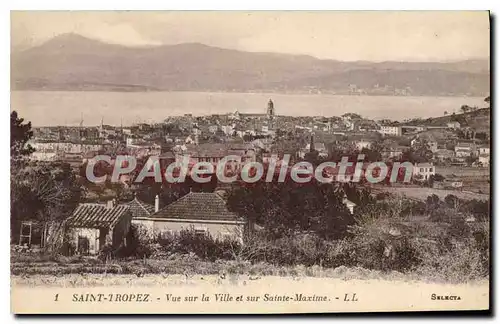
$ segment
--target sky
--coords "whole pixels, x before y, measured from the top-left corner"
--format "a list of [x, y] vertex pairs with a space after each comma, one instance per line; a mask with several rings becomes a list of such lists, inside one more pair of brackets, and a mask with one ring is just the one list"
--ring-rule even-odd
[[451, 61], [489, 58], [489, 17], [487, 11], [451, 11], [443, 12], [401, 11], [397, 12], [371, 11], [352, 12], [326, 11], [305, 12], [297, 11], [250, 11], [246, 12], [214, 11], [155, 11], [143, 12], [85, 11], [23, 11], [11, 12], [11, 40], [12, 50], [21, 50], [38, 45], [60, 34], [75, 33], [105, 42], [130, 46], [144, 46], [198, 42], [212, 46], [255, 52], [271, 52], [310, 55], [319, 58], [346, 61]]

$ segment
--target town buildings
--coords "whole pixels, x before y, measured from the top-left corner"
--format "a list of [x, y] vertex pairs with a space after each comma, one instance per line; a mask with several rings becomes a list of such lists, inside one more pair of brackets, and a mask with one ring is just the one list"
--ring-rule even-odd
[[381, 125], [380, 128], [379, 132], [384, 135], [397, 136], [401, 136], [402, 134], [402, 128], [401, 126], [389, 125]]
[[472, 142], [460, 142], [455, 145], [455, 156], [458, 158], [462, 158], [474, 156], [477, 154], [476, 145]]
[[420, 179], [425, 181], [427, 180], [436, 173], [434, 165], [431, 163], [415, 163], [413, 167], [413, 175], [414, 179]]
[[27, 143], [32, 147], [38, 152], [53, 152], [62, 154], [63, 153], [84, 153], [90, 151], [97, 151], [103, 149], [103, 143], [87, 142], [80, 142], [58, 141], [31, 141]]
[[438, 150], [438, 142], [436, 141], [431, 137], [426, 137], [424, 138], [417, 135], [417, 136], [413, 138], [410, 142], [411, 147], [416, 147], [420, 145], [425, 145], [425, 147], [434, 153]]
[[462, 126], [461, 125], [458, 121], [455, 121], [447, 123], [447, 127], [453, 129], [458, 129]]
[[357, 150], [360, 151], [365, 148], [370, 149], [372, 145], [372, 141], [367, 139], [361, 139], [354, 141], [354, 144]]
[[443, 149], [439, 149], [435, 151], [433, 155], [435, 160], [440, 162], [441, 163], [448, 162], [452, 162], [455, 156], [455, 151], [453, 150]]
[[398, 159], [402, 156], [404, 152], [409, 150], [411, 148], [407, 146], [395, 145], [391, 145], [391, 146], [382, 150], [381, 154], [382, 158], [387, 159]]
[[478, 145], [478, 150], [477, 154], [480, 155], [490, 155], [490, 146], [488, 145], [480, 145], [479, 147]]
[[307, 145], [303, 148], [299, 150], [298, 155], [301, 159], [305, 158], [306, 154], [310, 152], [316, 151], [317, 152], [319, 157], [324, 158], [328, 157], [328, 151], [325, 144], [323, 142], [319, 142], [315, 143], [314, 140], [314, 136], [312, 133], [310, 143], [306, 144]]
[[488, 154], [480, 154], [478, 157], [478, 162], [481, 166], [486, 167], [488, 167], [490, 164], [490, 155]]

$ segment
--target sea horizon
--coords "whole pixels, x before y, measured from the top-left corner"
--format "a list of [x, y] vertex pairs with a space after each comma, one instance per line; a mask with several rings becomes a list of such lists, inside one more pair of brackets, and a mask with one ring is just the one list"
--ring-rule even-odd
[[150, 123], [161, 122], [168, 117], [189, 114], [200, 116], [231, 113], [237, 111], [241, 113], [265, 113], [268, 99], [274, 100], [277, 115], [296, 117], [319, 116], [329, 117], [341, 115], [348, 112], [355, 113], [370, 119], [389, 119], [399, 121], [411, 118], [426, 118], [443, 116], [445, 111], [449, 114], [458, 113], [462, 105], [476, 106], [480, 108], [486, 107], [484, 97], [470, 96], [403, 96], [369, 95], [309, 94], [266, 92], [230, 92], [168, 91], [127, 92], [111, 91], [65, 91], [13, 90], [11, 94], [11, 111], [16, 110], [36, 127], [51, 126], [78, 126], [83, 118], [83, 126], [98, 126], [103, 118], [105, 124], [129, 126], [138, 123]]

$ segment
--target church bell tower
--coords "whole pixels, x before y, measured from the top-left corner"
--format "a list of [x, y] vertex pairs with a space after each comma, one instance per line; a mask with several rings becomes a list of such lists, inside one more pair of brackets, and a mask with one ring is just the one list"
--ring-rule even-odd
[[274, 122], [273, 120], [275, 115], [274, 104], [272, 100], [271, 99], [268, 101], [267, 108], [267, 116], [269, 129], [275, 128], [274, 127]]
[[272, 100], [270, 99], [267, 106], [267, 112], [268, 118], [273, 118], [275, 114], [274, 108], [274, 104]]

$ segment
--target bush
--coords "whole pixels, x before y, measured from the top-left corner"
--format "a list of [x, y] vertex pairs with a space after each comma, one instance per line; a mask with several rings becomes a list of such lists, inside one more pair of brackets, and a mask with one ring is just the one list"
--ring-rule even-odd
[[436, 278], [456, 282], [464, 282], [481, 278], [487, 277], [489, 273], [489, 263], [484, 261], [481, 251], [476, 247], [474, 242], [470, 240], [464, 241], [455, 241], [452, 248], [441, 253], [425, 253], [422, 258], [422, 263], [416, 272], [429, 278]]
[[326, 243], [325, 246], [326, 251], [324, 266], [329, 267], [336, 268], [342, 266], [352, 266], [357, 265], [358, 261], [358, 255], [353, 248], [354, 244], [353, 239], [345, 239]]
[[163, 235], [158, 238], [158, 242], [161, 247], [161, 251], [164, 252], [186, 254], [192, 253], [204, 260], [214, 261], [218, 259], [227, 260], [234, 258], [234, 254], [241, 248], [239, 243], [230, 239], [224, 240], [214, 239], [208, 234], [199, 234], [190, 228], [189, 230], [181, 230], [179, 233]]
[[127, 235], [127, 245], [122, 244], [116, 248], [109, 244], [107, 244], [100, 249], [98, 256], [98, 258], [102, 260], [113, 259], [117, 259], [131, 257], [143, 259], [143, 258], [147, 258], [154, 254], [155, 250], [159, 248], [155, 238], [142, 225], [132, 224]]

